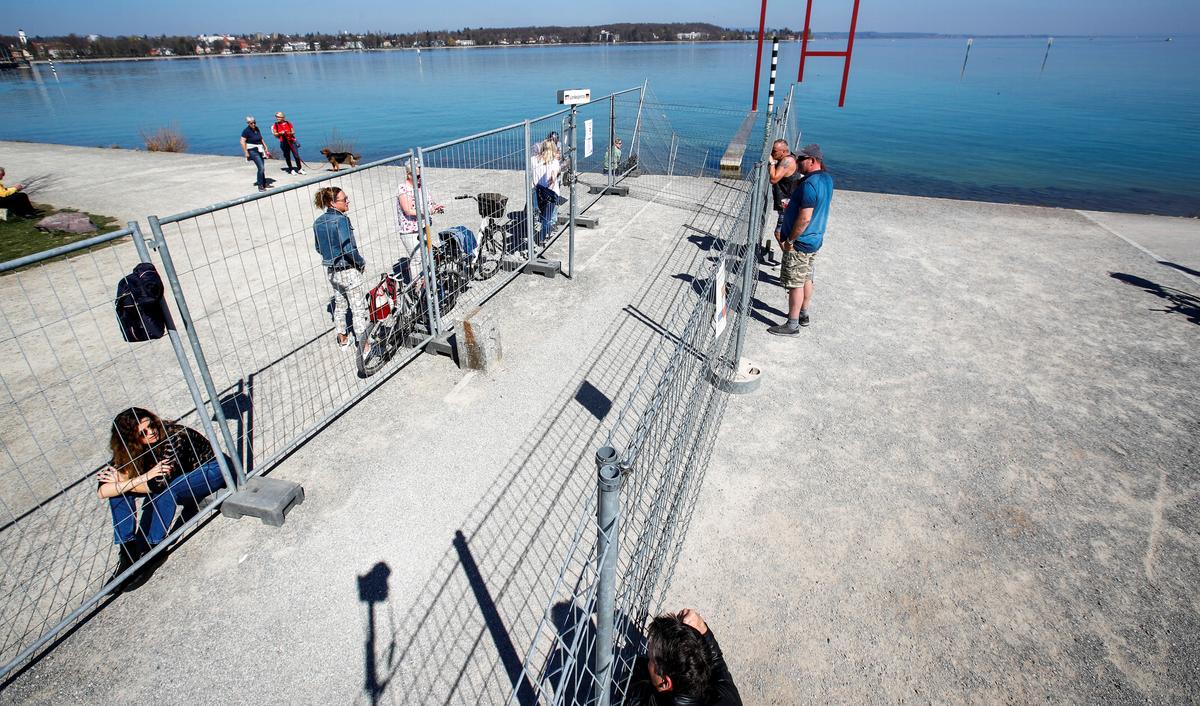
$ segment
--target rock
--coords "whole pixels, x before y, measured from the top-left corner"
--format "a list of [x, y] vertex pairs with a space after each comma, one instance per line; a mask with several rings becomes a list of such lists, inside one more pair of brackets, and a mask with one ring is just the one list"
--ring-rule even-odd
[[456, 325], [455, 339], [457, 347], [456, 359], [461, 367], [485, 372], [499, 363], [502, 358], [502, 352], [498, 332], [490, 318], [480, 307], [476, 307], [460, 322]]
[[98, 229], [90, 220], [86, 214], [75, 212], [60, 212], [42, 219], [34, 226], [40, 230], [47, 231], [57, 231], [81, 234], [94, 232]]

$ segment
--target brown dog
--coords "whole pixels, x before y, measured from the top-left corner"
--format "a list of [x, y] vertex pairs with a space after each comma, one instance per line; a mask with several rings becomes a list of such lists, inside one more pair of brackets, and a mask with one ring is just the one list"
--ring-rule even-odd
[[347, 165], [352, 168], [357, 166], [359, 160], [361, 155], [348, 152], [331, 152], [328, 148], [320, 149], [321, 154], [325, 157], [332, 167], [334, 171], [339, 171], [342, 165]]

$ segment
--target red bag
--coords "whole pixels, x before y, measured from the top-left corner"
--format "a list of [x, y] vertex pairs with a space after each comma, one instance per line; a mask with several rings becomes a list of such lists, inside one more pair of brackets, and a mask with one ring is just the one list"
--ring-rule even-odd
[[398, 295], [396, 280], [385, 273], [381, 277], [379, 284], [372, 288], [368, 295], [368, 300], [370, 320], [377, 321], [385, 319], [391, 314], [393, 303]]

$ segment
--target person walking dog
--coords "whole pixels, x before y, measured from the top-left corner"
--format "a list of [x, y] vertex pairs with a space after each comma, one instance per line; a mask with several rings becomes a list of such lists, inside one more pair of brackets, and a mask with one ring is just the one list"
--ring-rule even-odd
[[[287, 164], [287, 172], [304, 175], [303, 163], [298, 152], [299, 144], [296, 137], [292, 123], [286, 119], [283, 112], [278, 112], [274, 115], [276, 119], [271, 129], [272, 133], [279, 141], [281, 151]], [[292, 163], [292, 157], [295, 157], [295, 167]]]

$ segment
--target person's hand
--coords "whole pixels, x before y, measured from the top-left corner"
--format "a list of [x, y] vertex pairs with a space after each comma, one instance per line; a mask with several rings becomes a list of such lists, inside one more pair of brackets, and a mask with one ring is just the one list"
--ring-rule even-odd
[[444, 205], [440, 204], [433, 204], [433, 212], [436, 214], [443, 214], [445, 209]]
[[785, 240], [781, 239], [780, 244], [781, 252], [785, 253], [790, 252], [795, 248], [790, 240]]
[[699, 613], [689, 608], [685, 608], [679, 615], [683, 623], [692, 627], [698, 631], [703, 636], [708, 630], [707, 625]]
[[25, 187], [25, 185], [21, 183], [18, 183], [11, 188], [13, 188], [17, 191], [22, 191]]
[[155, 465], [152, 469], [145, 474], [145, 480], [149, 481], [162, 476], [170, 474], [172, 470], [172, 466], [169, 462], [164, 460]]
[[111, 466], [106, 466], [104, 470], [100, 471], [97, 477], [99, 482], [105, 484], [118, 482], [122, 480], [120, 474]]

